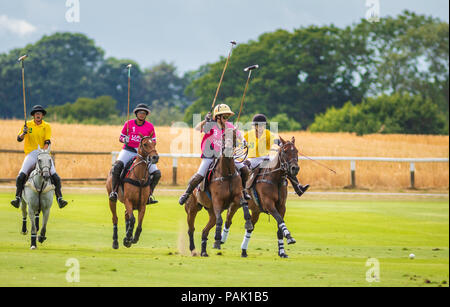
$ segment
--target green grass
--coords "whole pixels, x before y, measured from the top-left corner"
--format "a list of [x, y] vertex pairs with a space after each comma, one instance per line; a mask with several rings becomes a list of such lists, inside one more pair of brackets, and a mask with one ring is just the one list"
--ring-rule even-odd
[[[276, 221], [266, 215], [261, 215], [249, 246], [249, 259], [240, 258], [240, 246], [244, 233], [242, 211], [236, 214], [228, 241], [220, 252], [212, 249], [214, 227], [210, 234], [208, 244], [209, 258], [191, 257], [188, 248], [186, 214], [174, 196], [160, 196], [158, 205], [148, 208], [140, 242], [128, 249], [121, 244], [119, 250], [112, 250], [112, 228], [110, 212], [105, 194], [67, 194], [66, 199], [70, 200], [70, 205], [61, 211], [54, 203], [49, 223], [46, 242], [33, 251], [29, 249], [30, 237], [21, 235], [21, 212], [8, 205], [13, 193], [0, 193], [0, 286], [224, 286], [254, 287], [309, 286], [449, 286], [449, 199], [393, 200], [377, 200], [369, 201], [370, 197], [354, 200], [322, 200], [318, 197], [312, 198], [293, 198], [288, 201], [288, 209], [285, 222], [298, 244], [287, 246], [288, 260], [277, 257]], [[66, 278], [66, 260], [75, 257], [80, 263], [80, 283], [67, 283]], [[367, 258], [377, 258], [380, 264], [379, 284], [366, 282]], [[196, 245], [200, 249], [200, 233], [207, 220], [207, 211], [201, 211], [197, 218]], [[123, 206], [119, 206], [119, 243], [124, 235]], [[417, 256], [413, 261], [407, 257], [411, 252]]]

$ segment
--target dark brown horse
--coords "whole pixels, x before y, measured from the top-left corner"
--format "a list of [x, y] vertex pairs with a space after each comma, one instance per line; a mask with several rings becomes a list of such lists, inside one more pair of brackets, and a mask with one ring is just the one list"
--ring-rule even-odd
[[251, 217], [246, 203], [242, 196], [242, 180], [235, 166], [235, 162], [233, 152], [236, 142], [236, 131], [232, 129], [233, 137], [224, 137], [231, 135], [230, 128], [223, 136], [223, 143], [221, 155], [217, 162], [206, 191], [195, 190], [186, 203], [185, 208], [187, 215], [187, 220], [189, 228], [188, 233], [190, 241], [190, 250], [192, 255], [196, 255], [194, 242], [195, 220], [197, 214], [203, 207], [209, 212], [209, 220], [202, 232], [201, 257], [208, 257], [206, 249], [208, 236], [212, 227], [216, 224], [215, 242], [213, 248], [220, 249], [222, 242], [222, 236], [221, 232], [223, 223], [222, 212], [228, 209], [225, 228], [229, 229], [231, 225], [233, 216], [240, 207], [243, 206], [246, 220], [246, 229], [252, 229], [253, 227], [250, 222]]
[[[125, 204], [126, 212], [125, 211], [126, 232], [126, 236], [123, 241], [124, 246], [128, 248], [133, 244], [138, 242], [142, 229], [142, 224], [146, 209], [146, 203], [150, 194], [150, 177], [148, 169], [150, 164], [158, 162], [158, 155], [155, 146], [150, 137], [143, 137], [141, 134], [141, 139], [137, 155], [128, 173], [125, 177], [123, 187], [121, 185], [118, 190], [118, 199]], [[118, 219], [116, 211], [116, 201], [109, 200], [109, 204], [112, 215], [112, 220], [114, 228], [113, 233], [113, 249], [119, 249], [117, 227]], [[106, 185], [108, 196], [112, 190], [112, 174], [110, 171]], [[135, 218], [132, 210], [138, 210], [138, 225], [133, 239], [133, 234], [135, 223]]]
[[[254, 226], [257, 223], [260, 213], [264, 212], [273, 216], [277, 222], [278, 228], [277, 232], [278, 244], [278, 255], [282, 258], [288, 258], [284, 248], [284, 236], [289, 244], [295, 244], [296, 242], [285, 225], [284, 218], [286, 212], [287, 188], [287, 178], [296, 176], [299, 172], [298, 159], [298, 151], [295, 145], [295, 139], [293, 136], [292, 140], [287, 142], [280, 138], [281, 142], [280, 147], [274, 159], [265, 164], [251, 176], [257, 176], [254, 179], [254, 190], [252, 189], [251, 193], [252, 198], [249, 202], [249, 207], [252, 212], [251, 221]], [[249, 241], [253, 230], [247, 230], [241, 248], [242, 250], [241, 257], [247, 257], [247, 250]]]

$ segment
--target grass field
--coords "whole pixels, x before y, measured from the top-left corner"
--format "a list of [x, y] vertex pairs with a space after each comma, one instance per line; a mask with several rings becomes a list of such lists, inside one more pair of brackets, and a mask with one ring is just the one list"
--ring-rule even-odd
[[[448, 198], [414, 198], [410, 196], [398, 198], [360, 197], [333, 197], [307, 196], [289, 199], [286, 223], [298, 244], [287, 246], [288, 260], [277, 257], [276, 224], [273, 218], [262, 215], [253, 235], [249, 248], [249, 259], [240, 258], [240, 246], [244, 233], [242, 211], [236, 215], [227, 243], [220, 252], [212, 249], [214, 230], [210, 233], [208, 244], [209, 258], [192, 257], [189, 253], [184, 209], [177, 204], [175, 195], [158, 196], [160, 203], [147, 211], [140, 242], [127, 250], [121, 243], [119, 250], [112, 250], [112, 232], [111, 217], [104, 193], [66, 193], [66, 199], [70, 201], [70, 205], [61, 211], [54, 203], [49, 223], [46, 242], [33, 251], [29, 249], [30, 237], [20, 235], [21, 213], [8, 204], [14, 192], [3, 190], [0, 194], [0, 286], [209, 286], [230, 287], [353, 286], [449, 286], [449, 207]], [[76, 258], [80, 265], [80, 283], [70, 283], [66, 282], [66, 261], [70, 258]], [[371, 268], [365, 265], [368, 258], [376, 258], [380, 264], [379, 282], [370, 283], [366, 281], [366, 272]], [[196, 244], [200, 248], [200, 232], [206, 222], [206, 211], [201, 211], [197, 219]], [[124, 235], [124, 222], [122, 217], [119, 222], [119, 238], [120, 244]], [[410, 253], [417, 255], [413, 261], [407, 257]], [[124, 210], [119, 206], [120, 217]]]

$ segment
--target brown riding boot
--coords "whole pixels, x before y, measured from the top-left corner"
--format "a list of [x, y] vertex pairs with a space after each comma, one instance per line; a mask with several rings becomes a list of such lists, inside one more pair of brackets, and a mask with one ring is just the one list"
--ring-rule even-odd
[[310, 187], [309, 184], [304, 185], [304, 186], [300, 184], [297, 178], [296, 177], [292, 178], [288, 176], [288, 178], [290, 181], [296, 193], [299, 197], [303, 195], [308, 189]]
[[188, 184], [188, 186], [185, 193], [180, 197], [179, 202], [180, 205], [184, 205], [189, 197], [197, 186], [199, 185], [204, 178], [204, 177], [199, 174], [195, 174], [190, 180]]
[[246, 187], [246, 183], [249, 177], [250, 173], [249, 167], [245, 166], [240, 170], [241, 175], [243, 190], [243, 195], [245, 200], [250, 200], [251, 198], [249, 194], [247, 192]]

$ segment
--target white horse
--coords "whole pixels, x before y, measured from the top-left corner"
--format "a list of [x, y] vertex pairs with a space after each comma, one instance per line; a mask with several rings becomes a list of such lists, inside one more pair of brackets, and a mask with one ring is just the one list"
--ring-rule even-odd
[[50, 153], [50, 148], [46, 150], [41, 150], [39, 147], [39, 152], [36, 167], [29, 176], [22, 193], [22, 200], [21, 207], [25, 225], [22, 229], [22, 234], [26, 234], [26, 221], [27, 207], [31, 223], [31, 249], [33, 250], [37, 248], [36, 241], [38, 229], [39, 213], [43, 212], [43, 223], [38, 240], [41, 244], [46, 240], [46, 228], [53, 200], [55, 186], [51, 183], [50, 174], [50, 169], [52, 165]]

